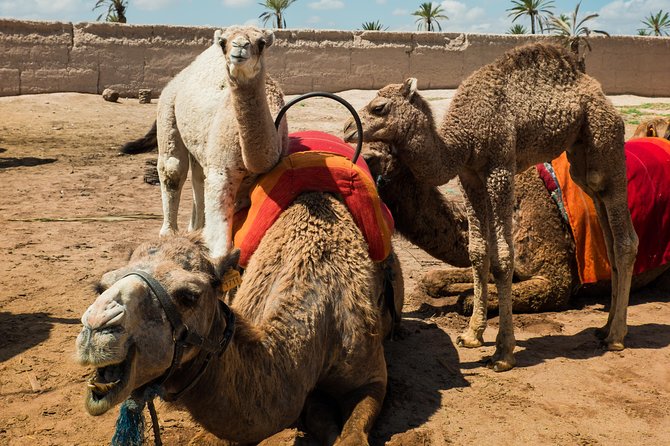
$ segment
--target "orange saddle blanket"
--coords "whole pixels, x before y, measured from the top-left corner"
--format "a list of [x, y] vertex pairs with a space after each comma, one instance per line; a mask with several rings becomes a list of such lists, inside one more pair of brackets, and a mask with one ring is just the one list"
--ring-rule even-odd
[[353, 148], [342, 140], [329, 134], [315, 131], [307, 131], [289, 134], [289, 148], [288, 153], [273, 170], [261, 176], [251, 192], [251, 207], [236, 213], [235, 221], [234, 245], [241, 250], [240, 265], [245, 267], [265, 233], [300, 194], [311, 191], [331, 192], [340, 196], [352, 215], [355, 222], [367, 241], [370, 255], [373, 261], [382, 261], [389, 255], [394, 224], [390, 211], [380, 199], [371, 174], [363, 158], [359, 157], [355, 165], [351, 160], [354, 154]]
[[[628, 183], [628, 204], [634, 226], [639, 239], [638, 251], [633, 273], [637, 274], [652, 269], [670, 262], [670, 141], [660, 138], [640, 138], [627, 141], [625, 145], [626, 162]], [[611, 271], [603, 236], [591, 198], [570, 179], [568, 157], [564, 153], [550, 163], [557, 178], [563, 205], [575, 240], [576, 259], [581, 283], [590, 283], [610, 279]], [[537, 165], [541, 176], [550, 190], [546, 174], [542, 172], [542, 165]]]

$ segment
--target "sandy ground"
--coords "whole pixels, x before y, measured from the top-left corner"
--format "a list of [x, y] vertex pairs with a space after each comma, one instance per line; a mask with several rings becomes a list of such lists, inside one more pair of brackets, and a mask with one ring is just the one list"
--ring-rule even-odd
[[[145, 163], [156, 154], [123, 157], [116, 155], [119, 144], [142, 135], [154, 119], [155, 105], [140, 105], [135, 99], [106, 104], [99, 96], [74, 93], [0, 98], [0, 297], [0, 445], [103, 445], [111, 440], [116, 411], [94, 419], [82, 408], [86, 370], [73, 362], [74, 342], [80, 327], [79, 317], [95, 297], [91, 285], [104, 272], [123, 264], [131, 247], [157, 237], [161, 210], [159, 188], [142, 182]], [[484, 347], [470, 350], [455, 347], [455, 338], [468, 320], [432, 302], [409, 298], [404, 313], [404, 323], [399, 338], [386, 344], [389, 373], [389, 389], [385, 407], [373, 431], [371, 443], [413, 446], [482, 444], [587, 445], [670, 445], [670, 290], [647, 290], [632, 295], [629, 316], [630, 327], [626, 351], [615, 353], [599, 351], [593, 329], [606, 321], [608, 296], [574, 302], [573, 308], [565, 312], [515, 316], [518, 367], [500, 375], [484, 367], [480, 359], [493, 353], [497, 319], [491, 319]], [[290, 130], [317, 129], [338, 134], [347, 112], [334, 102], [315, 98], [290, 110]], [[183, 444], [198, 430], [187, 414], [159, 402], [158, 409], [165, 445]], [[408, 293], [414, 288], [417, 277], [438, 262], [399, 238], [394, 243], [401, 257]], [[440, 116], [454, 92], [432, 91], [426, 93]], [[358, 108], [375, 94], [369, 91], [349, 91], [342, 94]], [[190, 191], [184, 191], [180, 222], [185, 228], [190, 208]], [[635, 105], [654, 101], [629, 96], [612, 98], [618, 105]], [[295, 432], [287, 430], [269, 443], [286, 444]], [[669, 98], [654, 100], [669, 103]]]

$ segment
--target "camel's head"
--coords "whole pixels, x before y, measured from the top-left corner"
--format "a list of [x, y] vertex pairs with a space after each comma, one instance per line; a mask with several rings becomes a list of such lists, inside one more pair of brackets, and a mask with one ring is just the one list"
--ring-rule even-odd
[[661, 137], [670, 140], [670, 118], [662, 117], [656, 117], [644, 122], [640, 123], [633, 134], [633, 138], [648, 137]]
[[[404, 83], [387, 85], [378, 91], [376, 97], [358, 112], [363, 125], [363, 140], [367, 142], [372, 141], [379, 141], [402, 146], [405, 142], [407, 132], [420, 111], [425, 111], [425, 102], [417, 92], [417, 79], [409, 78]], [[358, 137], [357, 130], [352, 118], [345, 124], [344, 133], [344, 139], [348, 142], [354, 142]]]
[[[76, 341], [76, 356], [79, 364], [95, 368], [89, 379], [85, 405], [91, 415], [100, 415], [127, 398], [132, 392], [162, 376], [172, 365], [174, 351], [173, 328], [164, 308], [147, 282], [137, 275], [129, 274], [134, 271], [144, 272], [157, 281], [166, 292], [177, 313], [190, 332], [195, 332], [206, 338], [218, 312], [217, 300], [218, 294], [214, 267], [207, 256], [207, 250], [198, 237], [174, 237], [157, 243], [140, 245], [133, 253], [127, 265], [119, 269], [104, 274], [97, 288], [99, 295], [82, 316], [83, 327]], [[190, 346], [185, 348], [180, 365], [192, 359], [201, 351], [196, 347]], [[163, 386], [169, 391], [169, 382]]]
[[361, 153], [369, 168], [375, 180], [380, 177], [384, 180], [390, 180], [402, 173], [406, 169], [402, 164], [398, 162], [396, 150], [394, 146], [383, 142], [372, 142], [364, 144]]
[[227, 72], [229, 80], [235, 85], [251, 81], [257, 79], [258, 75], [263, 72], [264, 65], [263, 56], [264, 50], [274, 42], [274, 33], [270, 30], [265, 30], [250, 26], [232, 26], [222, 31], [217, 29], [214, 36], [214, 43], [222, 48], [226, 62]]

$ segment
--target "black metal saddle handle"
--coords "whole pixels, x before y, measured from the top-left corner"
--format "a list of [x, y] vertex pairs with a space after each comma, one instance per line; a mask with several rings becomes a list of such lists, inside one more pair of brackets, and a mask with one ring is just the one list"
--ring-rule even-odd
[[279, 112], [275, 120], [275, 127], [278, 129], [281, 122], [288, 109], [297, 103], [309, 98], [316, 97], [324, 97], [332, 99], [338, 102], [346, 107], [353, 117], [357, 127], [358, 135], [358, 139], [356, 149], [352, 161], [355, 165], [362, 149], [363, 137], [363, 132], [361, 120], [356, 111], [351, 104], [339, 96], [328, 92], [311, 92], [297, 97], [285, 104]]

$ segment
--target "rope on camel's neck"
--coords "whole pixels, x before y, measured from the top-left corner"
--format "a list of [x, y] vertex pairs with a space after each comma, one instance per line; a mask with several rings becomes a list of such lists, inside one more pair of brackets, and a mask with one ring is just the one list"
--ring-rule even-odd
[[153, 399], [160, 394], [160, 387], [156, 385], [145, 388], [140, 394], [133, 394], [122, 403], [116, 423], [115, 432], [111, 442], [111, 446], [144, 446], [144, 437], [145, 423], [143, 413], [144, 407], [148, 404], [153, 427], [154, 437], [154, 444], [158, 446], [162, 445], [156, 412], [153, 402]]

